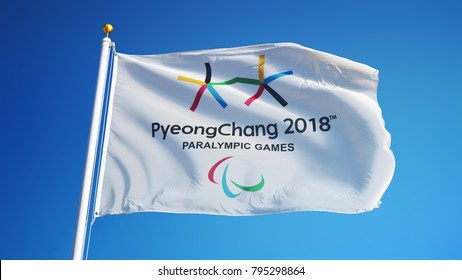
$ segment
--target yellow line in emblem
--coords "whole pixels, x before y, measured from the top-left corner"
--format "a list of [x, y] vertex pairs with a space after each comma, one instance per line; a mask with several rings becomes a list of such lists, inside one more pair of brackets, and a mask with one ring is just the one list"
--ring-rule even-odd
[[201, 85], [205, 85], [206, 83], [203, 81], [198, 80], [182, 76], [178, 76], [178, 80], [179, 80], [192, 83]]
[[259, 78], [260, 82], [262, 82], [263, 84], [264, 78], [264, 71], [265, 57], [264, 55], [260, 55], [259, 58], [259, 67], [258, 65]]

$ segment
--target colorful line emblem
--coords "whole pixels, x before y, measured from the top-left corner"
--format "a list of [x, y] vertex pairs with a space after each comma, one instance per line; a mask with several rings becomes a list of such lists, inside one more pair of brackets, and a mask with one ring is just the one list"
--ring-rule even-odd
[[230, 80], [222, 82], [211, 82], [212, 74], [210, 63], [205, 63], [206, 73], [204, 81], [199, 80], [183, 76], [178, 76], [178, 80], [191, 83], [197, 84], [201, 86], [198, 90], [192, 105], [191, 104], [190, 110], [194, 112], [199, 104], [201, 98], [206, 89], [210, 92], [217, 102], [224, 108], [226, 108], [227, 104], [213, 86], [222, 85], [231, 85], [237, 83], [250, 84], [258, 86], [257, 92], [245, 101], [245, 105], [249, 106], [262, 95], [265, 89], [280, 105], [284, 107], [289, 103], [277, 92], [271, 87], [268, 85], [273, 81], [284, 76], [293, 74], [292, 70], [282, 72], [271, 75], [265, 78], [264, 71], [265, 59], [265, 55], [260, 55], [259, 58], [258, 75], [259, 79], [236, 77]]

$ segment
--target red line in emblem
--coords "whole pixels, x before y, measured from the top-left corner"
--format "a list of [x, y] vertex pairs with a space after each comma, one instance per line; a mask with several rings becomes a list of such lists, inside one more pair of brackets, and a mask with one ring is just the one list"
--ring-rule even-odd
[[202, 96], [204, 92], [207, 87], [207, 85], [202, 85], [199, 89], [197, 93], [193, 103], [191, 107], [190, 106], [190, 110], [194, 112], [197, 107]]
[[226, 157], [220, 160], [212, 166], [208, 173], [208, 179], [212, 182], [216, 184], [218, 184], [214, 179], [214, 174], [216, 169], [220, 164], [228, 159], [234, 157], [232, 156], [228, 156], [230, 157]]
[[250, 106], [252, 102], [259, 98], [262, 94], [264, 89], [264, 84], [261, 84], [258, 89], [256, 93], [248, 99], [247, 100], [246, 102], [245, 100], [245, 105]]

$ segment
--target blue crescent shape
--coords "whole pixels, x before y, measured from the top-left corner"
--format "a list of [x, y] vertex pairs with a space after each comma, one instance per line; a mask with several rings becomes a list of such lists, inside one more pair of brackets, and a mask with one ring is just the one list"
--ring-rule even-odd
[[240, 193], [236, 194], [232, 193], [228, 186], [226, 177], [227, 173], [227, 168], [228, 170], [229, 163], [228, 163], [225, 168], [223, 173], [222, 180], [222, 187], [225, 194], [230, 198], [235, 198], [240, 195]]

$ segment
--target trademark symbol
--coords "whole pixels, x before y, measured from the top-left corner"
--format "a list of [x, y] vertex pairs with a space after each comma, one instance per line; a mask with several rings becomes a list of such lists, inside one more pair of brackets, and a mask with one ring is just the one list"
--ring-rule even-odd
[[337, 118], [337, 116], [335, 115], [329, 115], [329, 119], [332, 120], [338, 119]]

